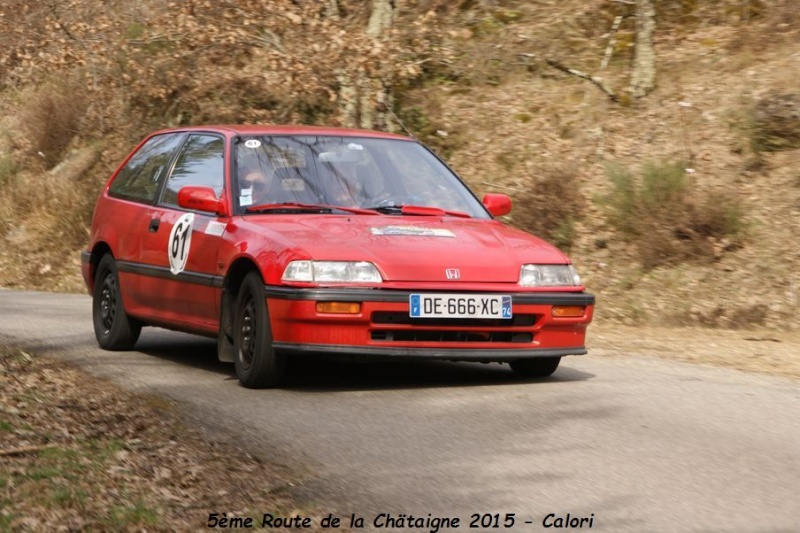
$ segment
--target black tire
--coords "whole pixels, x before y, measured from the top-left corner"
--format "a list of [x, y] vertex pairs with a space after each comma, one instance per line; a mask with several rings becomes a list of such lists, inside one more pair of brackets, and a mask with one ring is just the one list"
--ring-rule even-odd
[[539, 358], [521, 359], [510, 363], [512, 370], [518, 375], [524, 377], [547, 377], [554, 373], [560, 363], [561, 357], [543, 357]]
[[97, 341], [100, 347], [106, 350], [120, 351], [132, 349], [138, 340], [142, 326], [140, 322], [128, 316], [124, 309], [119, 286], [119, 280], [114, 258], [110, 255], [105, 255], [100, 261], [95, 272], [92, 309], [94, 329]]
[[284, 357], [275, 351], [272, 345], [272, 335], [263, 282], [258, 272], [250, 272], [244, 279], [237, 298], [234, 320], [234, 345], [236, 374], [242, 385], [248, 388], [265, 388], [277, 386], [283, 376], [285, 364]]

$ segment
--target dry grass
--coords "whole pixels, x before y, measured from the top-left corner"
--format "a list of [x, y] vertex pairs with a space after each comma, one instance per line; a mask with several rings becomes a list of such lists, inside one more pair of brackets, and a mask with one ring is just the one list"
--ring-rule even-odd
[[64, 291], [82, 290], [78, 253], [86, 244], [91, 217], [100, 187], [108, 177], [109, 167], [101, 158], [103, 154], [101, 144], [97, 143], [62, 153], [59, 157], [60, 162], [48, 170], [44, 158], [38, 155], [29, 155], [29, 150], [21, 149], [1, 159], [9, 161], [0, 181], [0, 285]]
[[7, 251], [1, 259], [5, 262], [0, 282], [10, 286], [21, 285], [34, 288], [58, 289], [65, 277], [70, 279], [65, 288], [73, 290], [81, 288], [75, 282], [78, 278], [77, 252], [84, 246], [88, 237], [87, 233], [98, 189], [95, 177], [100, 148], [94, 145], [73, 152], [61, 163], [49, 171], [34, 157], [24, 171], [15, 171], [0, 187], [0, 213], [5, 224], [0, 227], [0, 236]]
[[797, 333], [741, 331], [726, 329], [707, 330], [697, 327], [676, 329], [661, 327], [634, 327], [602, 325], [593, 325], [593, 333], [588, 340], [587, 346], [592, 357], [609, 358], [658, 358], [670, 361], [681, 361], [689, 363], [715, 366], [770, 375], [800, 381], [800, 359], [796, 356], [800, 348], [800, 337]]

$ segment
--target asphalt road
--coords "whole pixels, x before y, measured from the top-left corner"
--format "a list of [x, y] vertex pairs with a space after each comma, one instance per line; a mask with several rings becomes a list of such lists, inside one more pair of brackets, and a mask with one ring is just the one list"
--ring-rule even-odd
[[296, 490], [323, 510], [349, 519], [351, 513], [365, 518], [365, 531], [371, 531], [374, 517], [381, 513], [460, 518], [459, 527], [447, 531], [468, 531], [472, 513], [501, 514], [516, 513], [512, 532], [563, 531], [551, 515], [592, 518], [592, 530], [622, 532], [663, 532], [716, 531], [757, 532], [800, 532], [800, 388], [796, 381], [645, 358], [601, 358], [589, 356], [566, 358], [551, 379], [524, 382], [514, 378], [507, 366], [445, 363], [371, 364], [310, 358], [293, 361], [284, 389], [252, 391], [238, 386], [232, 366], [215, 362], [215, 342], [152, 328], [145, 329], [135, 352], [114, 353], [99, 351], [92, 334], [89, 296], [0, 291], [0, 341], [14, 341], [40, 353], [65, 358], [131, 389], [164, 395], [176, 400], [189, 420], [216, 438], [231, 437], [264, 459], [298, 467], [313, 474]]

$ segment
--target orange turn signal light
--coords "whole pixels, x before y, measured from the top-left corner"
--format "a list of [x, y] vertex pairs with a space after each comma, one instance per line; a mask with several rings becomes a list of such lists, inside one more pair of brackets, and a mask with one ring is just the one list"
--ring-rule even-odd
[[359, 314], [361, 311], [361, 302], [316, 302], [316, 311], [319, 313], [344, 314]]
[[585, 314], [585, 306], [552, 306], [552, 317], [583, 317]]

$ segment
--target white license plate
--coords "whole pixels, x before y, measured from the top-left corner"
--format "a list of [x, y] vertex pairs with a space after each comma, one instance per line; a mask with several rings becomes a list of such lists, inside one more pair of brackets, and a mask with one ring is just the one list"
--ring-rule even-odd
[[489, 318], [512, 319], [512, 299], [510, 295], [443, 294], [411, 294], [409, 300], [409, 315], [413, 318], [437, 317], [444, 318]]

